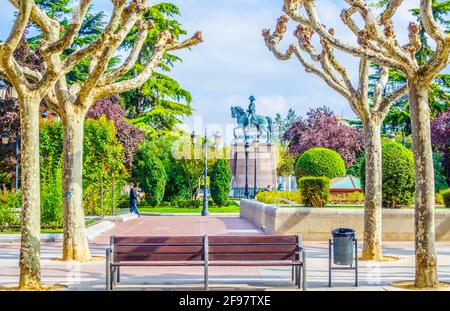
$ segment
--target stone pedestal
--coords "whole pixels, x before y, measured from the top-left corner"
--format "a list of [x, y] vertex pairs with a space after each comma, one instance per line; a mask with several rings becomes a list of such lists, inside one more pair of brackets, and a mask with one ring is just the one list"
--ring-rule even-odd
[[[256, 157], [256, 184], [257, 190], [264, 189], [269, 185], [271, 185], [273, 190], [277, 188], [277, 174], [276, 169], [277, 165], [276, 152], [276, 144], [260, 143], [256, 152], [252, 144], [249, 149], [248, 160], [248, 185], [250, 197], [253, 197], [254, 193], [255, 159]], [[230, 163], [233, 176], [233, 191], [235, 197], [243, 197], [245, 189], [245, 176], [246, 172], [245, 159], [245, 152], [244, 143], [236, 143], [231, 145]]]

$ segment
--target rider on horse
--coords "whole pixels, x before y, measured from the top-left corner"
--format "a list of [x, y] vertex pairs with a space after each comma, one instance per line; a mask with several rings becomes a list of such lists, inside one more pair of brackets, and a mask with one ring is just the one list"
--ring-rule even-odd
[[253, 96], [251, 96], [249, 97], [250, 103], [248, 107], [247, 112], [248, 124], [252, 124], [255, 123], [256, 119], [255, 114], [256, 116], [256, 110], [255, 97]]

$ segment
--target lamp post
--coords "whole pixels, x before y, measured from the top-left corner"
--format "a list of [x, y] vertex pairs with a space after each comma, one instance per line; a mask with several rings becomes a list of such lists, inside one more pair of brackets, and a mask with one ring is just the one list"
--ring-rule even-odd
[[194, 148], [197, 141], [197, 136], [195, 132], [196, 131], [192, 131], [191, 136], [191, 159], [194, 160], [195, 158]]
[[205, 127], [204, 146], [204, 181], [203, 200], [203, 208], [201, 214], [202, 216], [206, 216], [209, 214], [208, 209], [208, 205], [207, 186], [207, 149], [208, 145], [207, 138], [207, 130]]
[[250, 143], [246, 140], [244, 147], [245, 149], [245, 168], [246, 166], [245, 175], [245, 190], [244, 194], [245, 198], [249, 198], [248, 178], [248, 157], [250, 145]]
[[[207, 156], [208, 156], [207, 152], [208, 144], [207, 129], [205, 128], [204, 142], [203, 143], [204, 152], [203, 156], [204, 160], [204, 171], [203, 175], [204, 179], [203, 196], [203, 206], [201, 214], [202, 216], [206, 216], [209, 214], [208, 207], [207, 183], [207, 160], [208, 160]], [[194, 131], [191, 133], [192, 149], [192, 159], [194, 159], [194, 145], [196, 144], [197, 140], [197, 136]], [[214, 144], [219, 147], [221, 136], [221, 135], [218, 131], [214, 135]]]
[[254, 189], [253, 196], [254, 200], [256, 198], [257, 186], [257, 153], [259, 145], [259, 141], [260, 140], [256, 139], [253, 141], [255, 157], [254, 160]]

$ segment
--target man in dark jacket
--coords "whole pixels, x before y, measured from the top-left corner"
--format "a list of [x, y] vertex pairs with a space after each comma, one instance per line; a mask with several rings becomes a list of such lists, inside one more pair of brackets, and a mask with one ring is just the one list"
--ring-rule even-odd
[[136, 188], [137, 188], [137, 184], [136, 183], [132, 183], [132, 186], [130, 190], [130, 213], [134, 213], [138, 215], [140, 218], [140, 215], [137, 206], [138, 196]]

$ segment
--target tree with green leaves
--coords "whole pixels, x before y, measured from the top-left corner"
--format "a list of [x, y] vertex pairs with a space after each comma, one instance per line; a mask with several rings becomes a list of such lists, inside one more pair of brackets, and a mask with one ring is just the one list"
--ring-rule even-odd
[[134, 160], [133, 173], [132, 175], [134, 180], [138, 183], [141, 188], [146, 194], [146, 201], [152, 206], [158, 206], [162, 201], [164, 196], [167, 179], [167, 175], [162, 161], [158, 157], [158, 153], [152, 152], [152, 147], [149, 143], [145, 143], [140, 149]]
[[[352, 42], [337, 37], [332, 29], [327, 28], [318, 16], [316, 0], [285, 0], [284, 9], [289, 16], [303, 27], [320, 36], [321, 41], [334, 48], [379, 65], [385, 68], [397, 69], [405, 75], [411, 116], [412, 137], [416, 178], [415, 219], [415, 247], [416, 253], [415, 286], [420, 288], [429, 287], [437, 287], [439, 283], [437, 272], [437, 260], [435, 246], [434, 206], [434, 173], [430, 132], [430, 117], [429, 90], [434, 80], [449, 63], [450, 47], [450, 33], [441, 28], [433, 12], [433, 0], [420, 0], [420, 7], [418, 11], [423, 25], [413, 22], [408, 25], [408, 43], [402, 44], [398, 41], [393, 23], [393, 18], [403, 1], [399, 0], [388, 0], [380, 14], [376, 14], [366, 1], [360, 0], [345, 0], [350, 7], [341, 12], [341, 18], [356, 37]], [[421, 30], [435, 43], [432, 54], [423, 59], [416, 58], [416, 53], [422, 47], [421, 36]], [[357, 23], [354, 18], [355, 13], [359, 16], [363, 23]], [[302, 8], [306, 11], [304, 15]]]
[[210, 172], [210, 189], [212, 198], [214, 202], [217, 206], [229, 206], [229, 197], [232, 175], [230, 165], [228, 160], [222, 159], [218, 159], [214, 164]]
[[286, 141], [285, 134], [286, 132], [292, 125], [297, 118], [296, 111], [291, 108], [290, 107], [284, 119], [279, 112], [278, 114], [277, 112], [274, 122], [278, 129], [279, 138], [278, 136], [278, 138], [281, 144], [284, 146]]
[[[411, 122], [410, 108], [408, 104], [408, 96], [404, 96], [394, 103], [389, 111], [383, 124], [384, 130], [388, 132], [400, 132], [403, 139], [412, 133]], [[450, 74], [439, 73], [430, 84], [428, 98], [431, 119], [434, 119], [439, 113], [444, 112], [450, 109]], [[422, 65], [433, 56], [434, 52], [429, 43], [420, 13], [420, 9], [413, 9], [412, 14], [417, 18], [417, 22], [421, 25], [419, 34], [421, 45], [415, 56], [418, 63]], [[439, 2], [434, 0], [432, 3], [432, 9], [433, 15], [437, 22], [443, 26], [445, 32], [450, 32], [450, 21], [445, 17], [449, 14], [450, 8], [450, 1]], [[406, 84], [407, 82], [405, 74], [399, 70], [394, 69], [390, 71], [388, 87], [398, 87]], [[375, 0], [372, 4], [377, 7], [383, 7], [390, 1], [386, 0]], [[371, 75], [372, 81], [378, 79], [378, 75]]]
[[[74, 51], [67, 56], [67, 60], [86, 48], [84, 42], [93, 39], [92, 43], [99, 47], [83, 60], [87, 62], [78, 72], [77, 77], [81, 79], [70, 85], [66, 76], [62, 77], [47, 99], [48, 106], [61, 117], [64, 127], [63, 189], [64, 195], [63, 205], [64, 209], [65, 230], [63, 246], [63, 259], [84, 261], [90, 259], [90, 254], [84, 228], [84, 215], [82, 205], [82, 182], [83, 129], [85, 115], [95, 102], [99, 99], [126, 92], [141, 86], [151, 77], [156, 68], [160, 65], [165, 54], [170, 51], [180, 49], [194, 45], [202, 40], [199, 32], [190, 39], [177, 43], [179, 33], [172, 34], [171, 28], [160, 24], [158, 20], [154, 20], [147, 13], [153, 9], [142, 0], [136, 0], [129, 3], [123, 0], [114, 3], [114, 9], [109, 22], [99, 35], [94, 33], [90, 36], [83, 33], [80, 39], [72, 44]], [[60, 31], [44, 13], [44, 11], [31, 16], [34, 22], [46, 25], [43, 32], [46, 38], [56, 37]], [[122, 47], [126, 38], [134, 34], [126, 59], [118, 65], [115, 55], [117, 50]], [[139, 57], [147, 51], [150, 55], [139, 73], [130, 76], [129, 72], [134, 68]], [[86, 16], [90, 1], [82, 1], [80, 5], [81, 15]], [[49, 58], [52, 66], [58, 68], [64, 60], [59, 58]], [[151, 48], [145, 45], [150, 35], [154, 40]], [[70, 23], [66, 31], [70, 30]], [[75, 44], [84, 44], [79, 47]]]
[[[41, 288], [39, 253], [40, 216], [39, 171], [39, 125], [39, 106], [44, 96], [49, 107], [60, 116], [64, 125], [63, 191], [64, 225], [63, 260], [89, 260], [90, 256], [84, 225], [84, 215], [81, 202], [82, 184], [83, 126], [85, 114], [89, 108], [98, 99], [125, 92], [140, 86], [150, 78], [167, 52], [192, 46], [202, 41], [200, 32], [189, 39], [179, 43], [178, 37], [166, 29], [159, 32], [150, 58], [141, 73], [129, 79], [124, 76], [133, 68], [150, 31], [155, 28], [155, 22], [142, 18], [148, 7], [145, 0], [115, 0], [109, 21], [95, 40], [76, 49], [70, 55], [65, 55], [65, 50], [71, 47], [79, 31], [90, 6], [91, 0], [80, 0], [74, 11], [73, 17], [67, 24], [67, 28], [61, 25], [62, 19], [48, 14], [32, 0], [9, 0], [19, 10], [10, 34], [4, 42], [0, 43], [0, 71], [16, 89], [19, 99], [22, 135], [21, 145], [22, 163], [22, 201], [23, 219], [21, 249], [19, 264], [21, 272], [19, 288], [37, 289]], [[42, 31], [42, 39], [38, 45], [39, 52], [42, 62], [41, 70], [31, 68], [19, 64], [14, 57], [14, 53], [26, 31], [30, 21]], [[124, 62], [111, 67], [117, 50], [130, 32], [137, 29], [136, 39]], [[88, 60], [88, 75], [85, 81], [69, 85], [65, 76], [86, 59]], [[48, 1], [42, 4], [51, 6], [56, 3]], [[65, 4], [63, 0], [55, 4]]]

